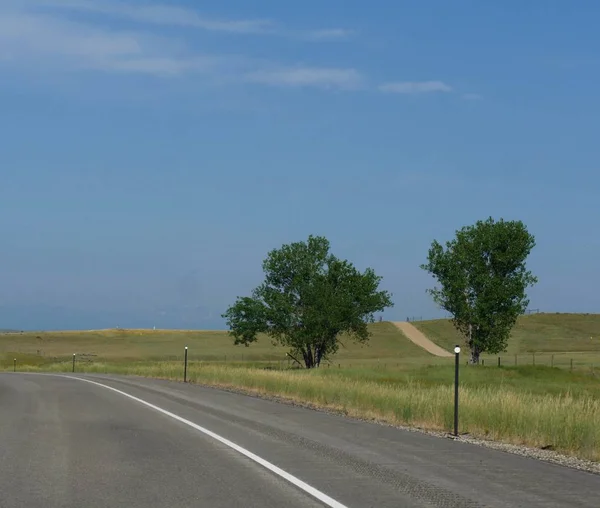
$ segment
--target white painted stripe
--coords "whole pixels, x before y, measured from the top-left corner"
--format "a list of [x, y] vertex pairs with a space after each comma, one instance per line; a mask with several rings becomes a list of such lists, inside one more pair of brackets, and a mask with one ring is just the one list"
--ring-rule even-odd
[[240, 446], [224, 438], [213, 432], [190, 421], [146, 401], [110, 386], [86, 379], [70, 376], [59, 376], [69, 379], [73, 379], [99, 386], [117, 393], [181, 422], [229, 447], [284, 479], [331, 508], [347, 508], [347, 507], [313, 487], [271, 463]]

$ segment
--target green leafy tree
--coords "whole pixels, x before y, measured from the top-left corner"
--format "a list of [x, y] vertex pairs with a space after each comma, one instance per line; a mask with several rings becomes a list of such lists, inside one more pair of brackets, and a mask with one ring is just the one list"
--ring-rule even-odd
[[446, 243], [446, 248], [434, 240], [428, 254], [428, 262], [420, 267], [437, 279], [440, 287], [428, 290], [437, 304], [452, 315], [454, 325], [465, 338], [471, 352], [471, 363], [479, 363], [480, 354], [484, 352], [495, 354], [505, 351], [511, 330], [515, 324], [519, 315], [523, 314], [529, 303], [526, 294], [526, 288], [533, 285], [538, 281], [526, 267], [526, 259], [535, 245], [535, 240], [521, 221], [494, 221], [491, 217], [484, 221], [478, 221], [475, 225], [467, 226], [456, 232], [456, 238]]
[[257, 340], [258, 333], [266, 333], [275, 344], [290, 347], [289, 355], [300, 364], [300, 357], [307, 368], [318, 367], [322, 361], [327, 359], [338, 351], [341, 335], [346, 334], [356, 342], [365, 343], [370, 337], [367, 324], [374, 321], [374, 314], [394, 305], [388, 292], [377, 290], [381, 279], [370, 269], [360, 272], [348, 261], [338, 259], [329, 252], [330, 244], [326, 238], [310, 236], [307, 242], [290, 243], [270, 252], [262, 265], [266, 280], [247, 297], [240, 297], [224, 314], [236, 345], [248, 346]]

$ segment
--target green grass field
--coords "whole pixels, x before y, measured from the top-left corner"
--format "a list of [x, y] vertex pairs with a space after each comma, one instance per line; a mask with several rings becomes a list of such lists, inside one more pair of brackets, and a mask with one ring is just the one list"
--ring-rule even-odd
[[[513, 331], [508, 345], [507, 354], [519, 354], [553, 352], [600, 352], [600, 314], [557, 314], [537, 314], [520, 317]], [[413, 324], [438, 345], [451, 351], [455, 344], [464, 342], [449, 320], [433, 320], [428, 321], [413, 322]]]
[[[436, 358], [415, 345], [390, 323], [378, 323], [371, 326], [372, 338], [368, 345], [360, 346], [342, 339], [344, 345], [330, 363], [312, 371], [288, 369], [284, 348], [274, 348], [264, 336], [252, 347], [235, 347], [226, 332], [127, 330], [0, 334], [0, 367], [11, 371], [16, 357], [18, 370], [59, 372], [71, 370], [73, 353], [77, 354], [76, 371], [141, 375], [182, 380], [183, 346], [189, 345], [189, 376], [192, 381], [214, 386], [240, 389], [251, 393], [275, 396], [340, 411], [348, 415], [438, 430], [450, 430], [452, 419], [453, 358]], [[584, 458], [600, 461], [600, 370], [588, 360], [600, 358], [600, 341], [588, 339], [600, 330], [600, 316], [547, 314], [523, 317], [519, 322], [501, 368], [491, 359], [483, 366], [461, 366], [461, 430], [473, 435], [514, 443], [545, 447]], [[449, 321], [413, 323], [441, 346], [450, 349], [458, 339]], [[582, 355], [573, 370], [539, 365], [552, 356], [558, 365], [558, 358]], [[537, 350], [537, 365], [524, 365], [532, 355]], [[517, 367], [508, 361], [514, 353], [520, 355]]]

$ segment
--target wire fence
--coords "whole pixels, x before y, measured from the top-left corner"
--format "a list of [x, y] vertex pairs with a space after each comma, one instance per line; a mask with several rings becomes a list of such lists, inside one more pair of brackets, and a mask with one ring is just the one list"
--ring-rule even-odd
[[588, 352], [552, 353], [537, 353], [535, 352], [510, 355], [505, 354], [497, 356], [486, 355], [480, 359], [482, 366], [507, 367], [534, 366], [567, 369], [571, 371], [586, 369], [590, 369], [593, 373], [596, 368], [600, 367], [600, 357], [592, 351]]
[[430, 316], [407, 316], [406, 319], [407, 322], [415, 322], [426, 321], [443, 320], [452, 319], [452, 315], [448, 313], [445, 314], [439, 317], [439, 315], [434, 317]]
[[[533, 352], [529, 353], [490, 355], [481, 355], [479, 365], [469, 365], [468, 354], [463, 357], [464, 364], [473, 367], [484, 367], [507, 368], [529, 366], [556, 368], [572, 371], [587, 372], [597, 376], [597, 371], [600, 367], [600, 355], [590, 352], [546, 353]], [[294, 359], [279, 354], [259, 356], [231, 355], [195, 355], [190, 357], [190, 363], [208, 363], [236, 365], [252, 365], [269, 369], [289, 369], [303, 368]], [[404, 368], [423, 363], [413, 358], [394, 357], [386, 357], [382, 358], [357, 359], [349, 358], [333, 358], [322, 363], [321, 368], [334, 368], [341, 369], [346, 368], [387, 369]], [[169, 357], [169, 361], [181, 361], [181, 356]], [[443, 364], [443, 360], [435, 358], [431, 364]]]
[[[441, 316], [434, 316], [436, 317], [428, 316], [422, 316], [424, 315], [416, 316], [407, 316], [405, 321], [410, 322], [429, 321], [445, 319], [452, 319], [453, 315], [449, 313], [445, 313]], [[532, 315], [541, 313], [540, 309], [526, 309], [523, 315]]]
[[[580, 374], [589, 375], [600, 379], [600, 355], [591, 351], [586, 352], [552, 353], [528, 353], [492, 355], [481, 355], [479, 365], [471, 365], [466, 354], [461, 359], [462, 365], [469, 368], [486, 369], [520, 369], [524, 367], [561, 369]], [[192, 351], [188, 359], [188, 366], [219, 365], [232, 367], [257, 368], [267, 370], [304, 370], [304, 366], [290, 357], [281, 354], [263, 355], [231, 354], [224, 355], [196, 354]], [[382, 370], [393, 371], [417, 368], [427, 365], [435, 365], [440, 366], [453, 364], [454, 358], [432, 358], [430, 363], [424, 363], [422, 358], [405, 358], [400, 356], [395, 358], [391, 357], [373, 358], [335, 358], [322, 362], [320, 368], [340, 370], [349, 369]], [[72, 357], [53, 358], [55, 364], [64, 364], [65, 368], [74, 372], [85, 372], [89, 366], [92, 370], [95, 364], [113, 364], [109, 360], [97, 358], [95, 354], [78, 353]], [[126, 363], [131, 364], [147, 365], [154, 362], [183, 363], [183, 354], [175, 354], [156, 358], [148, 358]], [[17, 372], [21, 366], [21, 359], [13, 363], [0, 366], [0, 370], [13, 369]], [[113, 365], [117, 366], [122, 362], [117, 362]]]

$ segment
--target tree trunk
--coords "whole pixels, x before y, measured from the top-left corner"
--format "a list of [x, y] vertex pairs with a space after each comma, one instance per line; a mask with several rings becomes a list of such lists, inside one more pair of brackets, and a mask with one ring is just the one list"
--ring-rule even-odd
[[303, 356], [305, 363], [306, 368], [309, 369], [319, 367], [325, 350], [325, 345], [324, 343], [318, 344], [313, 347], [309, 345], [304, 352], [303, 350]]
[[[479, 346], [476, 341], [476, 337], [479, 330], [479, 326], [473, 331], [471, 324], [469, 330], [469, 339], [470, 355], [471, 355], [469, 363], [473, 365], [479, 365], [480, 355], [481, 351]], [[472, 336], [475, 335], [475, 337]]]
[[303, 352], [303, 356], [305, 363], [306, 368], [309, 369], [314, 368], [315, 365], [313, 356], [311, 348], [309, 347], [308, 349]]
[[318, 368], [319, 367], [323, 356], [324, 346], [325, 345], [321, 344], [315, 347], [315, 354], [314, 356], [315, 360], [315, 364]]
[[471, 356], [470, 361], [470, 363], [474, 365], [478, 365], [480, 360], [480, 353], [479, 348], [473, 345], [471, 345], [470, 352]]

